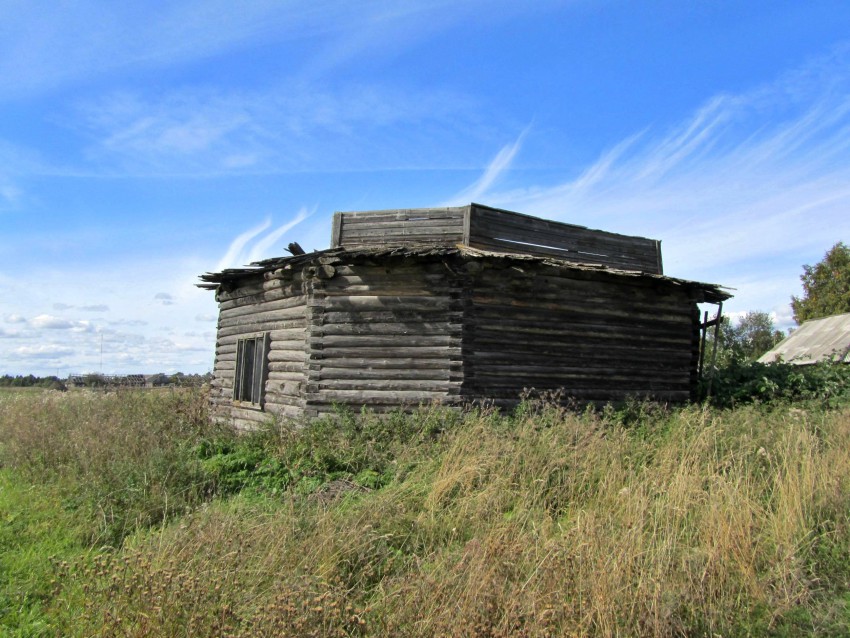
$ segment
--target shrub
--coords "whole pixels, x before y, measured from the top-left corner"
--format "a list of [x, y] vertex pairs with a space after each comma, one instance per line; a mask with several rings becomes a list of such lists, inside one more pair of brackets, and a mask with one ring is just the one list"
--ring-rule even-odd
[[[764, 364], [756, 362], [733, 361], [715, 370], [711, 384], [710, 400], [713, 405], [726, 408], [749, 403], [791, 402], [814, 401], [829, 405], [839, 405], [850, 401], [850, 365], [838, 363], [825, 362], [803, 366], [781, 363]], [[701, 395], [705, 397], [708, 381], [704, 380], [701, 387]]]

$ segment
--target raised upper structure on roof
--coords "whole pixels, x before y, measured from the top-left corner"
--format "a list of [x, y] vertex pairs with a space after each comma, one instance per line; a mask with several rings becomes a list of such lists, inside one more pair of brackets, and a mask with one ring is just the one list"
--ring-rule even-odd
[[663, 274], [660, 241], [642, 237], [621, 235], [576, 225], [546, 220], [518, 213], [473, 203], [461, 207], [409, 209], [334, 213], [331, 248], [364, 248], [426, 245], [431, 246], [464, 246], [492, 252], [554, 257], [567, 262], [601, 265], [618, 269]]

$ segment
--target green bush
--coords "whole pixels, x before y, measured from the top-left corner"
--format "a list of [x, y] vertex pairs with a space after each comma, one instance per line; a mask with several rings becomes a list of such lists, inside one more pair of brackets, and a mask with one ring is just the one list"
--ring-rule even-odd
[[358, 415], [340, 406], [334, 414], [305, 424], [279, 420], [271, 420], [255, 431], [204, 443], [197, 450], [203, 468], [211, 476], [219, 494], [230, 494], [246, 489], [276, 493], [295, 486], [302, 492], [312, 492], [321, 484], [344, 478], [369, 489], [379, 488], [391, 480], [397, 469], [396, 459], [404, 447], [432, 439], [441, 432], [456, 426], [462, 417], [458, 412], [434, 406], [410, 414], [399, 411], [386, 415], [378, 415], [365, 411]]
[[819, 402], [829, 406], [839, 405], [850, 401], [850, 365], [827, 362], [804, 366], [781, 363], [764, 364], [756, 362], [744, 362], [735, 360], [715, 370], [711, 382], [711, 395], [707, 398], [708, 380], [703, 380], [700, 391], [703, 399], [708, 398], [712, 405], [724, 408], [751, 403], [792, 402]]

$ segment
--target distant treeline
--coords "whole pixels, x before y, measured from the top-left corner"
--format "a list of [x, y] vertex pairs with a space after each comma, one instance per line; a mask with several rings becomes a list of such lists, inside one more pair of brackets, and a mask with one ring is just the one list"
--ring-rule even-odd
[[[61, 379], [56, 376], [39, 377], [31, 374], [26, 376], [20, 375], [6, 375], [0, 376], [0, 387], [37, 387], [59, 389], [65, 389], [68, 379]], [[186, 374], [180, 372], [170, 375], [162, 373], [155, 375], [149, 375], [152, 379], [152, 385], [200, 386], [210, 381], [212, 377], [211, 373], [202, 374]], [[83, 381], [82, 385], [89, 387], [97, 387], [113, 385], [110, 381], [114, 378], [92, 373], [79, 376]], [[145, 377], [141, 375], [130, 375], [139, 377], [141, 381], [140, 385], [145, 385]]]
[[55, 376], [42, 377], [38, 377], [30, 374], [25, 376], [19, 375], [14, 376], [6, 375], [0, 377], [0, 387], [35, 387], [52, 388], [64, 386], [64, 382]]

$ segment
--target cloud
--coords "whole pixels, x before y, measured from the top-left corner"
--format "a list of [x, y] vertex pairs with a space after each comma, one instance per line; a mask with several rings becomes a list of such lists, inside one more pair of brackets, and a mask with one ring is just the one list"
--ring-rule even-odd
[[46, 344], [47, 345], [29, 346], [23, 346], [16, 349], [15, 351], [19, 356], [28, 358], [47, 359], [73, 355], [75, 352], [73, 349], [61, 346]]
[[148, 322], [143, 320], [137, 319], [117, 319], [115, 320], [110, 320], [108, 325], [121, 326], [144, 326], [148, 325]]
[[286, 83], [251, 92], [226, 91], [218, 88], [190, 87], [157, 94], [126, 91], [97, 96], [75, 104], [64, 117], [65, 125], [78, 130], [92, 141], [86, 152], [91, 171], [113, 174], [172, 176], [248, 173], [298, 173], [311, 170], [338, 171], [378, 168], [416, 167], [442, 154], [441, 161], [454, 157], [447, 148], [461, 136], [480, 141], [479, 115], [473, 99], [461, 93], [432, 88], [356, 84], [328, 87]]
[[35, 317], [29, 322], [32, 327], [39, 330], [45, 329], [50, 330], [69, 330], [75, 332], [94, 332], [96, 328], [91, 322], [85, 320], [81, 321], [65, 319], [46, 314], [42, 314]]
[[217, 316], [214, 314], [199, 314], [195, 316], [195, 320], [199, 322], [213, 322], [217, 320]]
[[73, 308], [74, 306], [64, 303], [58, 302], [53, 304], [53, 309], [59, 311], [61, 311]]
[[222, 270], [226, 268], [245, 265], [247, 260], [241, 257], [245, 245], [255, 237], [267, 229], [271, 224], [271, 220], [267, 219], [263, 223], [248, 230], [238, 235], [230, 244], [225, 254], [216, 266], [216, 270]]
[[832, 244], [850, 236], [850, 86], [847, 51], [841, 51], [746, 94], [714, 96], [682, 122], [664, 132], [649, 128], [631, 135], [603, 153], [597, 161], [558, 183], [499, 191], [493, 179], [510, 155], [504, 148], [478, 182], [465, 191], [501, 207], [611, 231], [663, 239], [665, 272], [674, 276], [717, 281], [738, 289], [729, 310], [770, 310], [784, 318], [789, 297], [798, 291], [802, 263], [815, 263]]
[[257, 240], [253, 245], [249, 246], [250, 242], [258, 237], [272, 225], [271, 219], [240, 234], [231, 242], [225, 254], [218, 263], [215, 270], [223, 270], [227, 268], [238, 267], [269, 257], [283, 255], [284, 251], [282, 246], [278, 249], [272, 250], [273, 246], [279, 241], [284, 234], [306, 219], [315, 212], [316, 207], [310, 210], [302, 207], [294, 218]]
[[516, 155], [519, 151], [523, 141], [530, 127], [529, 127], [511, 144], [503, 147], [490, 163], [480, 178], [468, 187], [448, 200], [444, 205], [449, 206], [461, 205], [477, 201], [491, 189], [501, 175], [509, 169]]
[[4, 317], [4, 321], [8, 323], [26, 323], [26, 318], [21, 315], [17, 314], [9, 314]]
[[280, 239], [284, 234], [309, 217], [316, 211], [317, 207], [314, 206], [310, 211], [303, 207], [300, 209], [295, 218], [284, 224], [268, 234], [256, 243], [251, 250], [248, 257], [249, 262], [257, 261], [261, 259], [282, 254], [282, 249], [278, 248], [273, 254], [269, 254], [272, 248]]
[[[119, 69], [134, 71], [179, 66], [271, 42], [280, 43], [311, 38], [312, 59], [301, 75], [316, 76], [369, 55], [407, 48], [436, 33], [452, 27], [462, 20], [503, 21], [524, 10], [521, 4], [499, 0], [476, 0], [452, 1], [414, 0], [400, 4], [386, 0], [362, 0], [354, 4], [344, 0], [269, 2], [263, 0], [235, 3], [225, 0], [174, 0], [151, 11], [148, 7], [129, 3], [79, 2], [58, 5], [45, 12], [32, 3], [5, 3], [0, 24], [0, 99], [49, 91], [73, 83], [84, 82]], [[534, 7], [539, 11], [558, 2], [539, 0]]]
[[7, 330], [0, 327], [0, 338], [14, 338], [19, 336], [21, 332], [14, 330]]
[[35, 328], [40, 329], [63, 330], [74, 328], [74, 323], [68, 320], [45, 314], [42, 314], [32, 319], [30, 323]]
[[108, 305], [102, 304], [96, 304], [92, 305], [80, 306], [79, 310], [90, 312], [106, 312], [110, 309]]
[[171, 294], [163, 292], [159, 292], [155, 294], [154, 299], [159, 303], [166, 306], [175, 304], [174, 298]]

